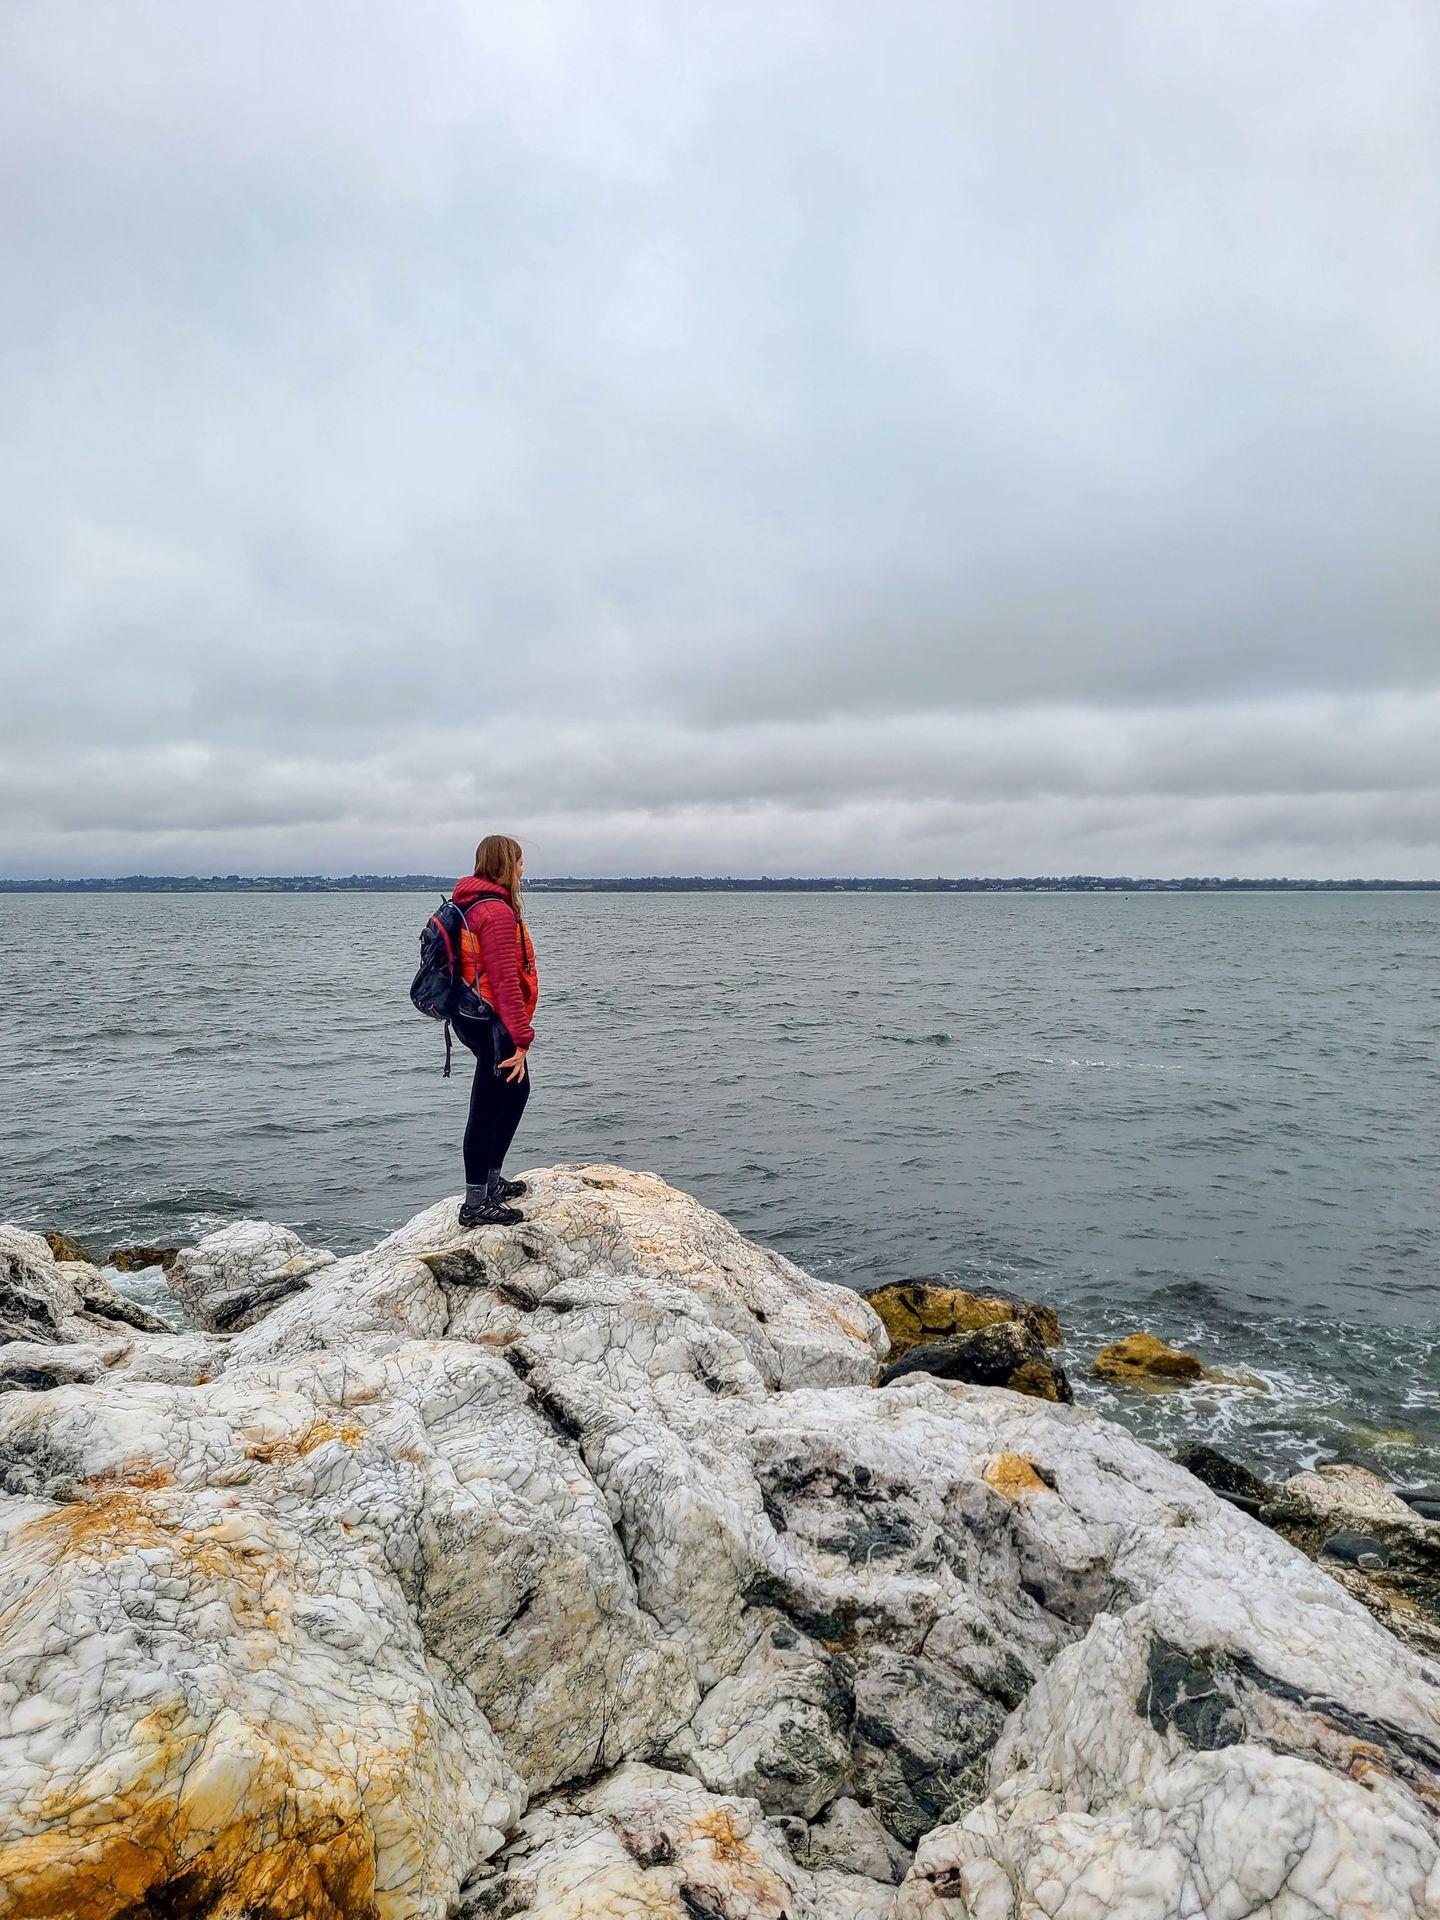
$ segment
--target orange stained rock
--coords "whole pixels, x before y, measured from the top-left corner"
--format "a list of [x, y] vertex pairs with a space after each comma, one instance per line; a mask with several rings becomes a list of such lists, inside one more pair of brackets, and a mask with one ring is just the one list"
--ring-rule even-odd
[[685, 1833], [708, 1842], [716, 1858], [728, 1862], [752, 1861], [755, 1857], [748, 1841], [748, 1827], [742, 1826], [731, 1809], [723, 1806], [714, 1808], [686, 1823]]
[[1055, 1374], [1049, 1365], [1039, 1360], [1031, 1359], [1025, 1361], [1013, 1371], [1006, 1383], [1012, 1390], [1027, 1393], [1033, 1397], [1058, 1403], [1060, 1397]]
[[132, 1913], [202, 1914], [212, 1920], [356, 1920], [381, 1920], [375, 1899], [373, 1852], [369, 1828], [354, 1802], [354, 1782], [344, 1781], [350, 1803], [306, 1804], [316, 1796], [296, 1796], [294, 1782], [274, 1777], [250, 1781], [246, 1803], [232, 1807], [228, 1825], [192, 1824], [185, 1801], [115, 1802], [112, 1821], [84, 1837], [71, 1825], [0, 1846], [0, 1920], [113, 1920]]
[[173, 1468], [167, 1464], [142, 1461], [126, 1469], [123, 1476], [125, 1483], [136, 1489], [152, 1491], [175, 1485], [175, 1474]]
[[165, 1527], [154, 1503], [143, 1497], [145, 1490], [97, 1479], [94, 1490], [24, 1524], [18, 1532], [53, 1548], [57, 1555], [88, 1552], [97, 1556], [130, 1551], [140, 1547], [174, 1547], [178, 1535]]
[[332, 1420], [323, 1416], [310, 1421], [305, 1427], [271, 1440], [258, 1442], [246, 1448], [247, 1457], [260, 1463], [284, 1466], [294, 1463], [330, 1440], [338, 1440], [353, 1449], [365, 1438], [365, 1427], [353, 1419]]
[[1011, 1452], [1001, 1452], [992, 1458], [985, 1468], [983, 1478], [1011, 1501], [1023, 1494], [1052, 1491], [1031, 1460]]
[[142, 1548], [163, 1548], [189, 1577], [227, 1583], [227, 1597], [238, 1621], [256, 1612], [261, 1624], [276, 1625], [275, 1609], [266, 1603], [277, 1569], [269, 1545], [249, 1531], [238, 1531], [234, 1519], [219, 1517], [213, 1525], [196, 1529], [166, 1509], [163, 1489], [158, 1496], [129, 1486], [103, 1487], [24, 1523], [15, 1536], [49, 1553], [53, 1567], [74, 1554], [96, 1560], [116, 1559]]
[[156, 1462], [141, 1456], [105, 1469], [89, 1477], [85, 1484], [89, 1487], [102, 1490], [110, 1487], [121, 1486], [143, 1490], [155, 1490], [174, 1485], [175, 1477], [173, 1467], [166, 1463]]

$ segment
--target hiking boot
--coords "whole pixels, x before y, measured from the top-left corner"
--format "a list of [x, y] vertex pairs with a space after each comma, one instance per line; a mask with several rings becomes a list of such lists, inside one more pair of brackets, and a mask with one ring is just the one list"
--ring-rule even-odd
[[521, 1223], [525, 1216], [517, 1209], [492, 1200], [479, 1207], [472, 1208], [462, 1204], [458, 1214], [459, 1227], [466, 1230], [479, 1226], [489, 1225], [512, 1226]]
[[529, 1193], [528, 1183], [522, 1180], [510, 1180], [501, 1176], [493, 1181], [490, 1188], [491, 1199], [502, 1204], [520, 1199]]

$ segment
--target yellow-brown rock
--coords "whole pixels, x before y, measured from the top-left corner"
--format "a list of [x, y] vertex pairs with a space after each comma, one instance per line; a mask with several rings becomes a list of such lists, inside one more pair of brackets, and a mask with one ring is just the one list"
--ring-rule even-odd
[[1213, 1369], [1188, 1352], [1172, 1347], [1147, 1331], [1130, 1335], [1102, 1349], [1092, 1365], [1095, 1377], [1117, 1384], [1153, 1391], [1200, 1382], [1207, 1382], [1268, 1391], [1265, 1382], [1252, 1377], [1233, 1375]]
[[114, 1248], [108, 1257], [108, 1264], [120, 1272], [138, 1271], [154, 1266], [160, 1266], [167, 1273], [174, 1265], [179, 1253], [176, 1248], [145, 1245], [134, 1245]]
[[983, 1476], [986, 1482], [1012, 1501], [1024, 1494], [1053, 1491], [1031, 1460], [1014, 1452], [1000, 1452], [986, 1465]]
[[1196, 1356], [1167, 1344], [1148, 1332], [1140, 1332], [1128, 1336], [1104, 1348], [1096, 1357], [1093, 1370], [1097, 1377], [1123, 1384], [1169, 1385], [1216, 1377]]
[[1003, 1322], [1015, 1321], [1025, 1325], [1043, 1345], [1058, 1345], [1062, 1337], [1059, 1319], [1052, 1308], [920, 1280], [886, 1284], [865, 1294], [867, 1302], [879, 1316], [890, 1339], [892, 1361], [922, 1343], [975, 1331]]
[[90, 1256], [80, 1244], [70, 1237], [60, 1232], [46, 1232], [43, 1237], [49, 1246], [56, 1261], [89, 1263]]

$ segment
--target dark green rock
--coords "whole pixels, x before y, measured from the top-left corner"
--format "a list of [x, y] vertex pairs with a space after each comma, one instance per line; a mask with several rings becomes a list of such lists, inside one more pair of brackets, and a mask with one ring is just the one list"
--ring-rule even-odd
[[1021, 1322], [1007, 1320], [954, 1337], [914, 1347], [882, 1371], [879, 1383], [882, 1387], [920, 1374], [973, 1385], [998, 1386], [1054, 1402], [1072, 1403], [1074, 1393], [1062, 1368], [1052, 1360], [1035, 1334]]

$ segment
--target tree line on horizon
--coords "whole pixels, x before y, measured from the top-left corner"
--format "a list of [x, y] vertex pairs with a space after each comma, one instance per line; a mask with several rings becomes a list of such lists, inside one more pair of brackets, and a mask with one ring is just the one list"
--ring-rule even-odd
[[[529, 892], [1005, 892], [1408, 891], [1440, 890], [1440, 880], [1343, 878], [1140, 877], [1075, 874], [1063, 876], [969, 877], [718, 877], [710, 876], [560, 877], [536, 878], [526, 883]], [[0, 893], [131, 893], [449, 891], [454, 877], [426, 874], [382, 875], [197, 876], [138, 874], [112, 877], [0, 879]]]

